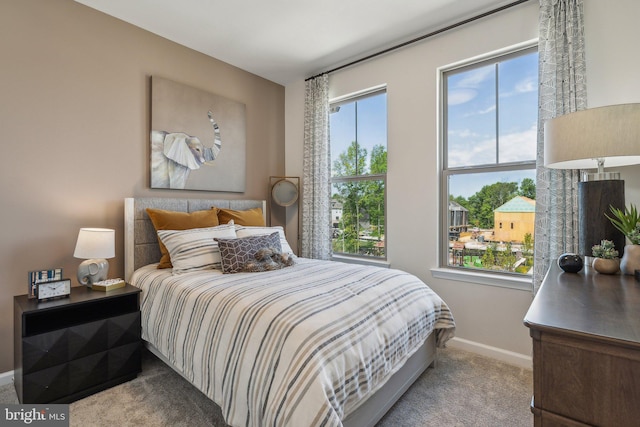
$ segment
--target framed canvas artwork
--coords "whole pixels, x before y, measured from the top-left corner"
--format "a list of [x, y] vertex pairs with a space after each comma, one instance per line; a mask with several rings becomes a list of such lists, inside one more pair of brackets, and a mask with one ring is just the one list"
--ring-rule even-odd
[[244, 192], [246, 183], [246, 111], [245, 104], [195, 88], [159, 77], [153, 76], [151, 80], [151, 127], [150, 144], [151, 160], [150, 164], [151, 188], [198, 190], [228, 192]]

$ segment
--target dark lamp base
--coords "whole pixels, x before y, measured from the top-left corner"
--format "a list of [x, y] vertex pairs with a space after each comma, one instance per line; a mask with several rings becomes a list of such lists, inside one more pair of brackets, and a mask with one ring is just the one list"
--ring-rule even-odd
[[601, 181], [578, 182], [579, 226], [580, 241], [579, 248], [579, 254], [588, 256], [592, 255], [592, 246], [600, 244], [601, 240], [612, 240], [616, 248], [622, 257], [625, 244], [625, 236], [615, 228], [605, 214], [611, 216], [610, 206], [625, 210], [624, 185], [624, 180], [605, 180]]

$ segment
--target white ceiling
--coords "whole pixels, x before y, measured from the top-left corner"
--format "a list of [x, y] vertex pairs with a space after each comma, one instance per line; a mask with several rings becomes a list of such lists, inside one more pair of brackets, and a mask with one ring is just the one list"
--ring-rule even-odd
[[125, 21], [180, 44], [270, 80], [284, 85], [310, 76], [399, 43], [509, 3], [514, 0], [244, 0], [75, 0], [78, 2]]

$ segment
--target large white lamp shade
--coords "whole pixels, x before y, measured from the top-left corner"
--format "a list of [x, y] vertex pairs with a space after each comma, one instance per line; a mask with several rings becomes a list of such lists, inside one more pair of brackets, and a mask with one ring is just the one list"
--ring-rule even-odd
[[625, 242], [625, 236], [614, 227], [605, 215], [610, 213], [610, 206], [625, 210], [624, 183], [617, 172], [604, 172], [605, 167], [640, 164], [640, 104], [620, 104], [589, 109], [567, 114], [547, 121], [544, 127], [544, 163], [546, 167], [558, 169], [597, 169], [596, 173], [583, 174], [582, 181], [578, 184], [579, 224], [579, 252], [583, 255], [591, 256], [591, 247], [603, 239], [612, 240], [618, 250], [622, 253]]

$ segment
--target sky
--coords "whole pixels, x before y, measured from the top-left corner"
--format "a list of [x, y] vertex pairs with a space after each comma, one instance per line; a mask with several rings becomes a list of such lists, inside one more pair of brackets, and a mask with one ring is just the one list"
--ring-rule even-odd
[[[499, 64], [497, 68], [492, 64], [449, 75], [447, 82], [448, 104], [448, 164], [450, 168], [457, 167], [501, 164], [520, 161], [535, 160], [537, 132], [537, 52], [513, 58]], [[456, 196], [470, 197], [484, 186], [497, 182], [519, 182], [526, 177], [535, 179], [535, 170], [528, 171], [476, 174], [453, 177], [450, 181], [450, 193]], [[496, 79], [497, 79], [498, 102], [496, 104]]]
[[345, 152], [350, 144], [357, 139], [360, 146], [367, 149], [368, 157], [374, 145], [381, 145], [387, 148], [387, 124], [386, 91], [357, 101], [357, 129], [356, 125], [356, 102], [342, 104], [339, 111], [331, 114], [330, 119], [330, 133], [332, 157], [332, 164], [337, 159], [339, 154]]
[[[537, 132], [537, 84], [538, 56], [536, 52], [512, 58], [500, 63], [498, 67], [492, 64], [459, 72], [452, 72], [447, 80], [448, 100], [448, 159], [449, 167], [473, 166], [531, 160], [535, 160]], [[386, 93], [357, 100], [358, 127], [355, 126], [356, 109], [354, 102], [341, 105], [339, 111], [331, 114], [330, 121], [332, 162], [355, 140], [370, 153], [373, 146], [377, 144], [386, 145], [387, 127]], [[524, 171], [466, 175], [452, 177], [449, 183], [451, 194], [468, 198], [484, 186], [497, 182], [521, 182], [523, 178], [535, 179], [535, 169]], [[496, 103], [496, 78], [498, 82], [498, 103]], [[496, 148], [496, 133], [499, 141]]]

